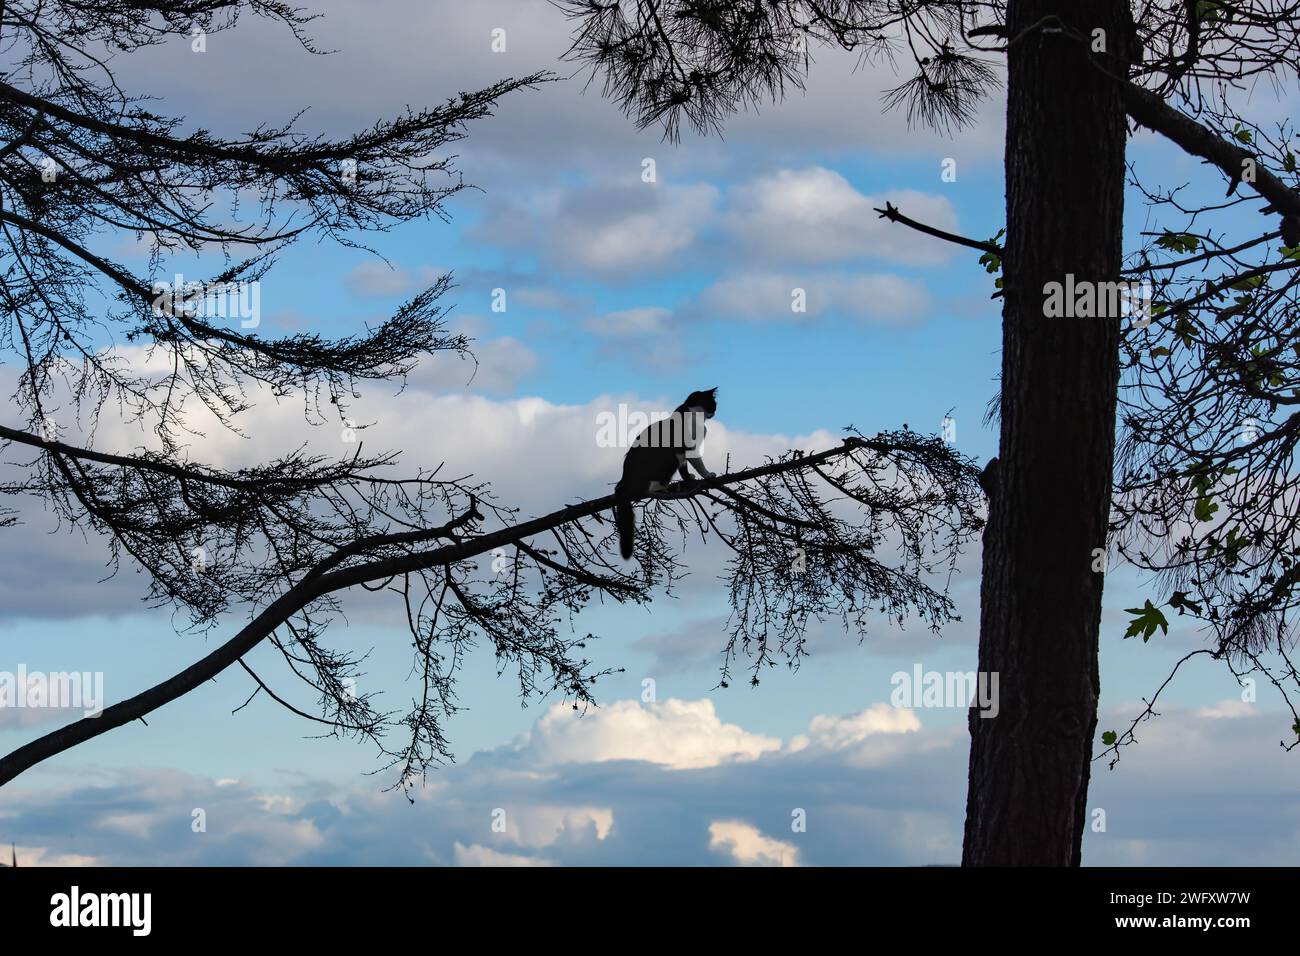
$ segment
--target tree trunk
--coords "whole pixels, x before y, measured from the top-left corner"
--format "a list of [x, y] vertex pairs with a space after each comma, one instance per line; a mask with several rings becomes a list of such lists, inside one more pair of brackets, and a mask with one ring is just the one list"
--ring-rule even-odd
[[[1098, 646], [1103, 576], [1093, 571], [1093, 551], [1105, 545], [1111, 490], [1118, 367], [1119, 317], [1045, 317], [1045, 283], [1120, 280], [1126, 120], [1119, 92], [1106, 71], [1120, 70], [1132, 24], [1125, 0], [1012, 0], [1008, 5], [1008, 117], [1005, 161], [1007, 200], [999, 454], [984, 545], [981, 595], [980, 670], [999, 674], [999, 715], [987, 720], [971, 709], [971, 751], [963, 865], [1078, 865], [1099, 696]], [[1107, 55], [1089, 55], [1101, 28]]]

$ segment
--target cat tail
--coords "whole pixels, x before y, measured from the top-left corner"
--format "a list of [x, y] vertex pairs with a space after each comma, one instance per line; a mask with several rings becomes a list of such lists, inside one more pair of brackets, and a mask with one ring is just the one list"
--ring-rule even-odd
[[615, 523], [619, 538], [620, 550], [623, 559], [629, 560], [633, 557], [635, 533], [635, 517], [631, 501], [621, 495], [623, 489], [616, 486], [616, 494], [621, 494], [614, 507]]

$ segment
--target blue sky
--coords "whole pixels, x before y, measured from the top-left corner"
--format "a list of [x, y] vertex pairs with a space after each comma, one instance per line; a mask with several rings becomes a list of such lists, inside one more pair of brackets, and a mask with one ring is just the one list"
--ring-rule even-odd
[[[452, 222], [411, 223], [369, 240], [394, 268], [359, 250], [306, 241], [290, 251], [262, 284], [263, 331], [347, 334], [385, 315], [433, 275], [455, 272], [453, 324], [473, 335], [479, 370], [440, 357], [418, 370], [407, 392], [371, 388], [358, 408], [369, 447], [398, 447], [409, 465], [447, 461], [492, 482], [502, 497], [535, 514], [605, 490], [618, 476], [620, 452], [591, 442], [594, 416], [619, 405], [668, 410], [694, 388], [719, 387], [719, 415], [703, 452], [711, 467], [832, 440], [844, 425], [937, 432], [951, 412], [959, 450], [984, 462], [996, 450], [996, 430], [983, 422], [999, 366], [999, 313], [977, 256], [880, 221], [870, 209], [887, 197], [909, 215], [982, 239], [1002, 226], [1000, 98], [983, 105], [978, 127], [945, 140], [878, 109], [888, 74], [827, 51], [814, 66], [807, 93], [729, 124], [723, 140], [686, 135], [681, 146], [638, 131], [579, 76], [511, 96], [456, 149], [465, 177], [483, 188], [451, 200]], [[554, 699], [521, 708], [509, 677], [497, 678], [489, 653], [470, 658], [458, 688], [466, 710], [448, 724], [459, 764], [435, 774], [409, 807], [360, 744], [327, 739], [262, 698], [233, 715], [253, 688], [235, 671], [155, 714], [47, 762], [0, 791], [0, 833], [26, 863], [478, 863], [908, 864], [958, 861], [967, 758], [964, 709], [889, 707], [892, 673], [975, 669], [978, 553], [967, 554], [952, 588], [963, 617], [936, 636], [919, 626], [874, 629], [862, 642], [829, 626], [814, 633], [813, 654], [796, 673], [773, 669], [758, 687], [716, 688], [726, 609], [717, 554], [699, 548], [680, 594], [647, 609], [595, 609], [581, 625], [600, 634], [595, 662], [626, 671], [599, 684], [602, 708], [580, 717]], [[310, 103], [301, 125], [335, 135], [412, 105], [544, 67], [566, 74], [564, 21], [540, 0], [385, 2], [324, 3], [314, 33], [334, 56], [309, 58], [282, 32], [254, 22], [212, 38], [201, 55], [178, 42], [120, 62], [123, 85], [164, 94], [162, 107], [224, 134], [284, 118]], [[1297, 759], [1275, 746], [1287, 723], [1267, 693], [1248, 705], [1227, 673], [1204, 663], [1188, 669], [1114, 772], [1097, 765], [1091, 807], [1106, 811], [1107, 830], [1086, 835], [1085, 863], [1294, 863], [1300, 843]], [[103, 584], [103, 543], [57, 532], [38, 514], [1, 536], [0, 632], [7, 669], [103, 671], [109, 701], [133, 694], [191, 663], [236, 626], [232, 619], [207, 637], [176, 633], [168, 613], [144, 609], [132, 569]], [[1125, 611], [1148, 592], [1122, 567], [1108, 576], [1102, 638], [1102, 728], [1121, 728], [1199, 636], [1179, 623], [1147, 645], [1122, 640]], [[401, 698], [410, 658], [392, 608], [352, 595], [330, 638], [371, 653], [362, 684]], [[193, 452], [222, 464], [258, 460], [307, 440], [337, 450], [336, 426], [307, 429], [295, 407], [264, 402], [247, 419], [248, 440], [213, 435]], [[1129, 155], [1150, 174], [1212, 184], [1197, 166], [1140, 136]], [[0, 715], [0, 747], [8, 750], [55, 725], [56, 715]], [[259, 648], [250, 663], [293, 694], [272, 655]], [[144, 270], [128, 240], [106, 236], [105, 248]], [[95, 440], [131, 448], [131, 430], [110, 424]], [[158, 277], [201, 275], [202, 262], [174, 261]], [[808, 289], [809, 314], [790, 313], [789, 288]], [[1151, 226], [1130, 197], [1129, 235]], [[506, 29], [507, 52], [490, 51], [492, 28]], [[956, 182], [941, 180], [943, 159], [957, 160]], [[506, 290], [507, 311], [491, 311], [495, 288]], [[193, 810], [204, 809], [207, 831], [192, 831]], [[644, 159], [655, 160], [655, 183], [643, 182]]]

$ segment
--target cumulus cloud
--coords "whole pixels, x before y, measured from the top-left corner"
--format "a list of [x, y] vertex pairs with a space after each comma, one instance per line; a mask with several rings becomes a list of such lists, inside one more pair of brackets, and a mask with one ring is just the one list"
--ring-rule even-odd
[[940, 736], [919, 734], [923, 726], [915, 711], [879, 702], [853, 715], [820, 715], [813, 718], [806, 733], [794, 736], [788, 746], [791, 752], [834, 753], [847, 763], [857, 766], [870, 767], [887, 766], [905, 752], [924, 752], [932, 748], [946, 749], [951, 743]]
[[[521, 76], [535, 70], [557, 70], [574, 26], [555, 7], [530, 0], [477, 0], [472, 5], [445, 0], [391, 0], [366, 6], [339, 0], [320, 0], [311, 10], [325, 14], [308, 28], [320, 48], [338, 51], [327, 57], [308, 56], [281, 25], [253, 18], [241, 21], [238, 31], [210, 37], [206, 55], [194, 57], [187, 36], [122, 60], [117, 66], [124, 83], [166, 95], [164, 106], [186, 115], [195, 125], [235, 134], [261, 122], [282, 122], [307, 103], [313, 106], [303, 125], [341, 134], [393, 114], [393, 104], [435, 105], [459, 90], [486, 86], [508, 75]], [[723, 162], [743, 162], [750, 153], [798, 154], [809, 141], [831, 154], [923, 157], [934, 162], [953, 151], [952, 141], [940, 133], [909, 125], [905, 111], [880, 108], [878, 95], [900, 81], [890, 62], [865, 63], [853, 52], [817, 48], [805, 90], [789, 90], [781, 102], [728, 119], [726, 144], [686, 129], [681, 145], [665, 151], [657, 128], [639, 131], [615, 104], [584, 84], [584, 74], [505, 98], [496, 117], [477, 122], [460, 152], [475, 181], [495, 187], [521, 178], [558, 177], [575, 163], [600, 170], [623, 162], [637, 176], [642, 156], [659, 157], [661, 179], [670, 163], [690, 168]], [[979, 105], [978, 120], [961, 133], [962, 164], [999, 161], [1003, 143], [1003, 99], [999, 95]], [[507, 53], [492, 53], [492, 29], [506, 30]], [[165, 90], [156, 89], [159, 75], [169, 77]]]
[[[26, 821], [23, 830], [31, 838], [16, 840], [43, 852], [31, 865], [63, 865], [59, 860], [81, 859], [84, 865], [110, 864], [127, 858], [148, 864], [151, 847], [158, 847], [161, 855], [176, 865], [219, 862], [269, 865], [319, 850], [325, 844], [322, 832], [311, 818], [310, 808], [286, 795], [240, 783], [232, 785], [171, 770], [129, 770], [113, 776], [107, 783], [87, 775], [75, 783], [29, 791], [15, 786], [14, 793], [0, 798], [0, 828], [12, 831], [15, 819]], [[41, 809], [41, 792], [63, 809], [60, 816]], [[195, 810], [203, 810], [205, 828], [194, 828]]]
[[819, 166], [798, 169], [785, 169], [756, 178], [729, 191], [726, 227], [748, 251], [782, 262], [836, 263], [865, 258], [875, 258], [912, 265], [937, 265], [951, 258], [949, 246], [884, 219], [873, 210], [891, 202], [909, 217], [947, 231], [958, 231], [957, 216], [946, 197], [909, 190], [887, 192], [877, 198], [860, 192], [839, 172]]
[[[194, 434], [186, 452], [191, 460], [229, 469], [267, 462], [301, 444], [313, 453], [336, 457], [351, 456], [357, 447], [348, 438], [363, 440], [367, 450], [398, 449], [402, 474], [445, 464], [445, 472], [490, 482], [498, 497], [526, 514], [544, 514], [579, 498], [607, 494], [617, 479], [626, 446], [605, 447], [601, 441], [603, 417], [636, 411], [668, 414], [683, 396], [599, 395], [582, 404], [561, 404], [538, 397], [497, 398], [458, 390], [440, 391], [440, 384], [460, 385], [473, 375], [474, 388], [486, 392], [505, 391], [533, 365], [533, 358], [508, 336], [485, 339], [478, 370], [447, 355], [417, 368], [407, 389], [396, 394], [372, 386], [344, 412], [355, 426], [336, 421], [305, 423], [301, 403], [275, 400], [265, 389], [249, 388], [250, 409], [238, 419], [243, 434], [231, 434], [195, 402], [185, 411]], [[27, 524], [0, 532], [0, 555], [11, 571], [0, 580], [0, 616], [68, 617], [91, 613], [113, 615], [139, 610], [142, 591], [135, 576], [123, 574], [103, 584], [107, 551], [101, 538], [71, 536], [52, 518], [35, 506], [23, 514]], [[744, 467], [795, 447], [813, 450], [838, 444], [838, 436], [824, 430], [801, 436], [743, 433], [727, 428], [724, 415], [710, 424], [704, 459], [717, 471], [730, 454], [733, 468]], [[91, 435], [69, 426], [64, 439], [117, 453], [155, 445], [155, 438], [136, 425], [108, 415]], [[708, 576], [707, 547], [696, 551], [696, 571], [684, 587], [717, 587]], [[124, 348], [119, 355], [139, 369], [162, 368], [158, 353], [148, 358], [141, 349]], [[51, 581], [59, 581], [60, 602], [47, 600]], [[479, 332], [488, 328], [467, 320]]]
[[661, 185], [636, 182], [627, 184], [602, 184], [542, 190], [522, 200], [491, 202], [488, 217], [470, 232], [479, 241], [535, 250], [550, 267], [564, 272], [594, 273], [608, 277], [658, 271], [677, 262], [714, 219], [721, 192], [709, 183]]
[[914, 733], [920, 731], [921, 723], [914, 711], [906, 708], [896, 708], [881, 701], [856, 714], [844, 716], [820, 715], [813, 718], [807, 733], [792, 738], [789, 749], [796, 751], [811, 748], [823, 750], [840, 750], [860, 744], [873, 735]]
[[770, 838], [761, 833], [756, 827], [741, 821], [726, 820], [712, 822], [709, 827], [709, 849], [728, 855], [741, 865], [750, 866], [770, 866], [793, 867], [798, 866], [798, 847], [791, 843]]
[[506, 833], [521, 846], [532, 848], [544, 848], [563, 840], [592, 836], [597, 840], [607, 839], [614, 825], [614, 814], [612, 808], [602, 807], [536, 805], [514, 809], [506, 818]]
[[[678, 701], [655, 707], [626, 701], [561, 725], [549, 710], [523, 742], [486, 750], [439, 772], [411, 806], [397, 793], [376, 791], [374, 781], [344, 787], [325, 779], [217, 780], [173, 771], [136, 769], [86, 774], [71, 766], [64, 782], [18, 780], [0, 791], [0, 839], [18, 844], [21, 865], [403, 864], [410, 865], [829, 865], [957, 863], [959, 856], [966, 782], [967, 737], [963, 729], [909, 729], [910, 721], [870, 705], [856, 715], [818, 715], [805, 731], [809, 746], [772, 748], [763, 735], [719, 722], [709, 701]], [[1284, 822], [1300, 810], [1294, 762], [1275, 745], [1283, 714], [1261, 712], [1229, 722], [1171, 706], [1144, 726], [1141, 748], [1128, 751], [1115, 771], [1095, 773], [1089, 805], [1107, 810], [1107, 831], [1085, 833], [1084, 862], [1095, 865], [1173, 864], [1266, 865], [1295, 861], [1300, 839]], [[885, 738], [903, 745], [875, 764], [854, 759], [860, 745]], [[747, 747], [713, 742], [717, 735], [763, 742], [749, 759], [731, 759]], [[191, 830], [193, 808], [206, 811], [206, 830]], [[1119, 721], [1130, 707], [1103, 713], [1103, 725]], [[807, 828], [790, 827], [795, 809], [803, 809]]]
[[408, 387], [431, 393], [447, 393], [462, 392], [507, 395], [515, 392], [523, 381], [539, 367], [540, 359], [534, 350], [513, 336], [502, 336], [474, 342], [471, 348], [473, 356], [457, 355], [443, 352], [425, 356], [408, 378]]
[[[0, 835], [12, 834], [24, 846], [44, 848], [49, 860], [74, 853], [92, 863], [215, 864], [387, 863], [498, 866], [566, 864], [714, 864], [763, 865], [842, 861], [849, 845], [878, 862], [910, 858], [887, 832], [873, 827], [854, 834], [840, 806], [855, 791], [885, 817], [904, 811], [934, 824], [932, 800], [909, 800], [884, 776], [843, 763], [834, 753], [791, 753], [776, 739], [719, 720], [710, 700], [668, 700], [656, 705], [623, 700], [583, 716], [559, 706], [544, 713], [525, 737], [440, 771], [412, 807], [397, 792], [375, 792], [373, 781], [349, 787], [299, 778], [273, 784], [225, 778], [217, 780], [171, 771], [134, 769], [30, 787], [19, 783], [0, 792]], [[767, 836], [790, 824], [791, 807], [805, 807], [817, 826], [786, 841]], [[917, 779], [934, 775], [902, 754], [889, 771]], [[197, 833], [189, 826], [194, 808], [203, 808], [207, 828]], [[959, 778], [948, 789], [956, 800]]]
[[476, 844], [465, 846], [455, 841], [453, 858], [455, 866], [466, 867], [547, 867], [553, 865], [551, 861], [539, 857], [508, 853]]
[[1257, 712], [1256, 706], [1238, 699], [1231, 698], [1197, 710], [1197, 716], [1210, 719], [1234, 719], [1254, 716]]
[[677, 770], [717, 766], [724, 763], [757, 759], [764, 753], [779, 750], [782, 742], [775, 738], [749, 733], [736, 725], [721, 722], [711, 700], [685, 701], [673, 699], [643, 705], [623, 700], [583, 715], [562, 704], [554, 705], [533, 728], [522, 745], [532, 762], [542, 766], [579, 762], [599, 762], [619, 760], [642, 760]]
[[[839, 173], [822, 167], [780, 171], [725, 190], [705, 182], [674, 185], [598, 184], [543, 188], [524, 199], [494, 201], [491, 214], [471, 232], [479, 241], [535, 250], [552, 270], [618, 279], [655, 274], [670, 265], [697, 266], [708, 257], [718, 270], [734, 269], [685, 306], [690, 317], [800, 319], [835, 312], [870, 321], [908, 321], [924, 316], [931, 305], [921, 282], [887, 272], [833, 271], [834, 267], [871, 259], [910, 266], [941, 264], [951, 257], [945, 244], [881, 220], [871, 209], [890, 200], [918, 219], [950, 231], [958, 228], [955, 212], [945, 197], [912, 191], [893, 191], [876, 198], [859, 192]], [[603, 337], [646, 335], [665, 331], [673, 313], [662, 307], [639, 307], [596, 315], [584, 325]], [[798, 312], [791, 307], [795, 288], [804, 290]]]
[[[576, 254], [577, 261], [598, 270], [614, 270], [652, 266], [665, 262], [690, 247], [701, 226], [711, 218], [719, 191], [708, 183], [687, 186], [635, 191], [636, 200], [622, 217], [583, 223], [580, 219], [566, 218], [561, 242]], [[583, 208], [570, 206], [564, 211], [573, 213]], [[644, 202], [641, 197], [655, 197], [652, 202]]]
[[[504, 398], [436, 389], [439, 379], [451, 373], [419, 367], [413, 375], [408, 388], [396, 394], [370, 386], [345, 411], [356, 424], [352, 430], [372, 452], [381, 448], [401, 450], [400, 467], [409, 472], [444, 464], [451, 471], [491, 482], [503, 499], [523, 507], [552, 509], [563, 499], [608, 493], [618, 476], [626, 444], [635, 434], [633, 412], [667, 415], [684, 396], [597, 395], [582, 404], [559, 403], [535, 396]], [[226, 431], [198, 402], [186, 407], [186, 421], [194, 433], [186, 451], [192, 460], [230, 469], [265, 462], [300, 444], [318, 454], [349, 458], [356, 450], [341, 422], [307, 423], [300, 403], [277, 401], [265, 388], [249, 387], [249, 410], [237, 419], [242, 435]], [[709, 425], [705, 459], [723, 461], [730, 454], [737, 469], [797, 447], [811, 451], [839, 444], [839, 436], [821, 429], [802, 436], [740, 432], [727, 428], [724, 412]], [[152, 446], [153, 437], [136, 426], [108, 416], [92, 436], [72, 431], [64, 437], [111, 453]], [[157, 354], [148, 359], [139, 349], [121, 349], [120, 356], [142, 370], [167, 368]], [[606, 447], [603, 443], [609, 416], [630, 424], [622, 446]], [[478, 376], [507, 378], [513, 366], [505, 360], [495, 369], [480, 368]], [[509, 336], [485, 340], [498, 343], [509, 355]], [[464, 329], [484, 330], [471, 316]], [[468, 379], [471, 367], [451, 366]], [[527, 358], [518, 358], [513, 371], [529, 365]]]

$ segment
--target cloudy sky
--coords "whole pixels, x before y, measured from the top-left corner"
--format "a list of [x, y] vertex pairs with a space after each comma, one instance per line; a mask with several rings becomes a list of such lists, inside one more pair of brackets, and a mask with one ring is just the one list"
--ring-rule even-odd
[[[986, 239], [1002, 226], [1001, 100], [985, 103], [977, 126], [946, 139], [879, 108], [889, 72], [828, 51], [818, 54], [805, 94], [729, 122], [723, 139], [686, 135], [678, 146], [635, 128], [562, 60], [568, 24], [543, 0], [321, 0], [312, 33], [331, 56], [307, 56], [284, 30], [253, 21], [209, 38], [203, 54], [178, 41], [119, 62], [124, 87], [163, 96], [160, 108], [223, 134], [281, 121], [308, 105], [301, 127], [335, 135], [503, 78], [550, 68], [559, 81], [511, 95], [458, 146], [459, 166], [480, 189], [454, 198], [451, 222], [412, 223], [371, 239], [386, 261], [356, 249], [309, 242], [287, 254], [262, 285], [263, 332], [348, 334], [386, 314], [433, 276], [455, 272], [453, 325], [473, 336], [477, 366], [440, 356], [420, 366], [406, 390], [371, 388], [358, 409], [368, 448], [398, 448], [409, 467], [443, 461], [483, 479], [528, 515], [609, 491], [621, 453], [593, 442], [596, 415], [616, 409], [669, 410], [694, 388], [719, 387], [719, 413], [703, 452], [715, 471], [789, 449], [829, 446], [845, 425], [937, 432], [950, 413], [959, 450], [985, 461], [996, 449], [984, 412], [996, 389], [1000, 317], [978, 257], [879, 220], [871, 209], [887, 201], [938, 227]], [[233, 671], [153, 715], [40, 765], [0, 791], [0, 843], [14, 841], [21, 863], [154, 864], [396, 863], [553, 865], [595, 863], [786, 865], [957, 863], [968, 758], [964, 708], [891, 706], [892, 674], [975, 669], [978, 553], [967, 555], [952, 588], [963, 617], [939, 634], [882, 625], [862, 637], [815, 628], [809, 658], [797, 672], [770, 671], [759, 687], [717, 688], [726, 609], [716, 553], [686, 552], [692, 573], [674, 599], [583, 615], [596, 664], [625, 670], [599, 685], [601, 707], [579, 715], [558, 698], [522, 705], [487, 653], [468, 661], [459, 690], [465, 709], [447, 727], [458, 758], [405, 800], [360, 744], [326, 739], [264, 698], [232, 715], [253, 688]], [[1300, 764], [1276, 745], [1290, 722], [1264, 690], [1252, 704], [1223, 670], [1190, 665], [1114, 771], [1095, 765], [1086, 864], [1293, 863], [1300, 852]], [[238, 622], [205, 638], [176, 632], [168, 614], [145, 609], [130, 569], [105, 583], [103, 542], [70, 536], [34, 510], [23, 526], [0, 533], [0, 669], [102, 671], [109, 702], [134, 694], [193, 662]], [[1146, 645], [1122, 639], [1128, 608], [1150, 592], [1122, 567], [1108, 577], [1102, 640], [1102, 729], [1122, 729], [1199, 635], [1178, 623]], [[225, 465], [262, 460], [305, 441], [340, 449], [336, 426], [308, 429], [297, 406], [264, 398], [243, 422], [247, 438], [211, 431], [193, 456]], [[403, 698], [410, 650], [390, 611], [358, 600], [328, 634], [334, 643], [370, 652], [364, 688]], [[1200, 167], [1140, 136], [1130, 153], [1137, 166], [1169, 183], [1204, 181]], [[68, 718], [63, 713], [0, 710], [0, 747], [7, 751]], [[142, 437], [108, 420], [95, 438], [103, 447], [133, 448]], [[272, 654], [257, 650], [250, 663], [291, 691]], [[117, 257], [147, 269], [127, 237], [104, 238]], [[808, 312], [790, 312], [790, 288], [807, 288]], [[1135, 197], [1129, 207], [1131, 235], [1149, 226]], [[506, 311], [492, 311], [493, 289], [506, 289]], [[163, 279], [201, 264], [174, 260]], [[946, 159], [956, 160], [956, 181], [940, 178]], [[505, 30], [505, 52], [491, 49], [496, 28]]]

